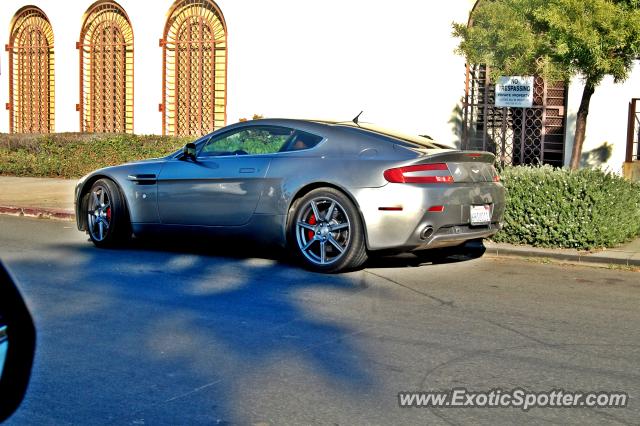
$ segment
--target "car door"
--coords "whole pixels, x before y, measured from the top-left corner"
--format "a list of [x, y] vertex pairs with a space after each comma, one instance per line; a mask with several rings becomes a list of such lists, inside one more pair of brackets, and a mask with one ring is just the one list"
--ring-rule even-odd
[[158, 184], [158, 208], [160, 219], [163, 224], [219, 226], [240, 226], [248, 223], [255, 210], [261, 196], [264, 185], [264, 179], [270, 164], [272, 154], [279, 151], [293, 134], [293, 130], [284, 127], [251, 125], [213, 136], [199, 147], [196, 160], [180, 159], [168, 160], [159, 175]]

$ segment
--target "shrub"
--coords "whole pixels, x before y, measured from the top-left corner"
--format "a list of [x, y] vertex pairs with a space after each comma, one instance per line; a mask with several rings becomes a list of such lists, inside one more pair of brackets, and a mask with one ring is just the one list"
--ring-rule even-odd
[[103, 167], [141, 159], [164, 156], [178, 149], [191, 139], [170, 137], [117, 134], [100, 134], [60, 133], [48, 135], [34, 135], [0, 134], [0, 175], [73, 178], [78, 178], [91, 171]]
[[584, 249], [613, 246], [640, 235], [640, 185], [623, 179], [617, 175], [596, 169], [583, 169], [573, 172], [566, 169], [555, 169], [549, 166], [537, 167], [505, 167], [500, 176], [508, 191], [506, 208], [504, 229], [495, 236], [495, 241], [546, 247], [558, 247]]

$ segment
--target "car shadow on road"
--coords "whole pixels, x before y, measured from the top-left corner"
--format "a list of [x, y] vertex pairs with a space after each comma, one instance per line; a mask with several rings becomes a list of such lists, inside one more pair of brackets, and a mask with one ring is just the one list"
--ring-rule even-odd
[[202, 238], [195, 238], [174, 236], [170, 237], [152, 237], [148, 236], [143, 238], [133, 238], [122, 245], [119, 249], [127, 249], [164, 252], [171, 253], [195, 254], [209, 256], [219, 256], [236, 259], [259, 258], [273, 260], [286, 263], [290, 261], [288, 254], [284, 249], [275, 245], [262, 245], [250, 240], [230, 237]]
[[[367, 351], [350, 338], [361, 332], [360, 327], [341, 320], [340, 309], [352, 307], [348, 302], [350, 296], [366, 288], [351, 275], [326, 275], [311, 273], [265, 257], [253, 258], [251, 247], [220, 247], [176, 241], [162, 243], [143, 240], [121, 249], [97, 249], [88, 243], [52, 245], [44, 249], [62, 256], [66, 261], [60, 264], [38, 257], [12, 263], [11, 267], [20, 281], [20, 270], [33, 272], [22, 288], [34, 303], [34, 315], [40, 338], [32, 387], [42, 396], [24, 405], [34, 412], [55, 404], [71, 420], [102, 418], [119, 423], [139, 421], [185, 424], [195, 423], [246, 423], [263, 420], [256, 413], [244, 410], [245, 401], [276, 397], [269, 390], [271, 386], [287, 390], [277, 398], [313, 401], [315, 392], [335, 392], [347, 398], [372, 392], [376, 381], [367, 368]], [[45, 390], [58, 387], [66, 391], [62, 401]]]
[[[290, 252], [281, 247], [272, 245], [268, 246], [258, 244], [253, 241], [234, 238], [195, 239], [175, 237], [169, 238], [135, 238], [128, 242], [124, 248], [140, 250], [196, 254], [210, 256], [219, 256], [236, 259], [258, 258], [272, 260], [293, 267], [302, 267], [299, 261], [292, 256]], [[367, 262], [358, 269], [369, 268], [399, 268], [464, 262], [482, 257], [486, 250], [482, 241], [474, 240], [460, 246], [424, 250], [414, 253], [395, 253], [375, 252], [371, 253]]]
[[391, 268], [418, 267], [428, 265], [448, 264], [468, 261], [482, 257], [486, 250], [482, 241], [471, 241], [461, 246], [432, 249], [406, 253], [385, 255], [372, 255], [364, 267], [370, 268]]

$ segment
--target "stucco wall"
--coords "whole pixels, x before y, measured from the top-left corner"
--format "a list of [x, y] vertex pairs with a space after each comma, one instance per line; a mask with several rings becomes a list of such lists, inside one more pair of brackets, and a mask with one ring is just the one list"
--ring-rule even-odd
[[[413, 133], [427, 134], [444, 142], [455, 142], [451, 120], [464, 90], [464, 60], [453, 53], [457, 41], [451, 37], [451, 22], [466, 22], [473, 0], [455, 0], [447, 3], [447, 7], [436, 7], [430, 2], [400, 0], [392, 4], [376, 0], [305, 2], [290, 0], [267, 2], [259, 0], [218, 0], [228, 26], [228, 79], [227, 110], [228, 124], [244, 117], [249, 118], [255, 113], [270, 117], [324, 118], [348, 120], [364, 109], [362, 119]], [[79, 36], [83, 14], [93, 2], [89, 0], [2, 0], [0, 11], [0, 43], [8, 44], [11, 19], [18, 9], [28, 4], [40, 7], [48, 16], [53, 27], [55, 42], [56, 115], [55, 128], [57, 132], [79, 131], [79, 118], [74, 106], [79, 102], [79, 80], [78, 51], [74, 48]], [[128, 12], [134, 31], [135, 64], [134, 132], [146, 134], [161, 134], [161, 114], [157, 108], [161, 101], [162, 55], [158, 44], [172, 0], [120, 0], [120, 4]], [[628, 99], [640, 95], [640, 66], [636, 66], [631, 78], [622, 84], [614, 84], [611, 78], [606, 78], [593, 95], [584, 151], [593, 153], [591, 161], [597, 163], [606, 157], [605, 167], [620, 172], [624, 157]], [[577, 77], [569, 87], [565, 163], [569, 161], [577, 112], [582, 91], [582, 82]], [[8, 99], [8, 53], [1, 54], [0, 85], [0, 133], [9, 131], [9, 113], [3, 108]], [[611, 154], [602, 146], [605, 142], [611, 145]]]
[[[627, 81], [615, 84], [612, 77], [606, 77], [596, 89], [592, 98], [588, 117], [585, 142], [583, 146], [583, 156], [587, 158], [589, 165], [599, 166], [617, 173], [622, 173], [626, 149], [628, 113], [628, 104], [631, 98], [640, 96], [640, 62], [636, 61], [633, 71]], [[573, 143], [576, 116], [580, 105], [584, 84], [582, 78], [574, 78], [569, 88], [568, 95], [568, 105], [565, 165], [569, 164]]]
[[[269, 2], [258, 0], [218, 0], [228, 26], [228, 124], [256, 113], [271, 117], [292, 117], [350, 119], [363, 109], [362, 119], [414, 133], [425, 133], [444, 141], [452, 141], [450, 118], [454, 108], [463, 94], [464, 60], [452, 53], [456, 43], [451, 37], [451, 21], [465, 22], [473, 2], [466, 0], [451, 1], [444, 7], [434, 7], [432, 3], [403, 0], [392, 3], [374, 0], [307, 2], [288, 0]], [[82, 0], [2, 0], [0, 11], [0, 43], [8, 44], [10, 21], [20, 7], [30, 4], [40, 7], [48, 16], [53, 28], [55, 40], [56, 115], [55, 131], [79, 131], [79, 118], [74, 106], [79, 102], [77, 42], [83, 14], [93, 2]], [[157, 111], [161, 99], [162, 55], [158, 44], [172, 0], [120, 0], [120, 4], [130, 16], [134, 32], [135, 68], [134, 133], [161, 133], [161, 113]], [[0, 80], [0, 103], [8, 102], [8, 54], [3, 52]], [[8, 113], [3, 107], [0, 111], [0, 131], [8, 132]]]

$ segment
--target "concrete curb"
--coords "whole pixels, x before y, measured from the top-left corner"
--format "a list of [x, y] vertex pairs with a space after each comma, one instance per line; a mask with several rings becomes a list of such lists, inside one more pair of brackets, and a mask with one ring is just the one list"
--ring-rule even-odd
[[[576, 263], [583, 263], [607, 265], [640, 266], [640, 257], [637, 253], [624, 251], [591, 253], [562, 249], [545, 249], [528, 246], [518, 246], [487, 241], [484, 244], [485, 254], [492, 256], [499, 257], [544, 258]], [[30, 207], [6, 206], [0, 206], [0, 214], [58, 220], [75, 221], [75, 216], [74, 212], [62, 209]]]
[[51, 209], [32, 207], [4, 206], [0, 206], [0, 214], [40, 218], [47, 219], [52, 219], [72, 221], [75, 220], [75, 214], [71, 211], [59, 209]]
[[485, 245], [486, 253], [497, 257], [506, 256], [511, 257], [534, 258], [545, 258], [570, 262], [575, 263], [586, 263], [593, 264], [633, 266], [640, 266], [640, 257], [634, 255], [637, 253], [629, 252], [617, 252], [610, 255], [602, 254], [606, 252], [592, 253], [585, 253], [570, 251], [565, 251], [561, 249], [543, 249], [527, 246], [513, 246], [502, 244], [490, 243]]

